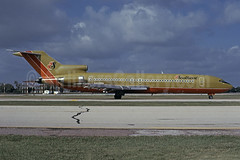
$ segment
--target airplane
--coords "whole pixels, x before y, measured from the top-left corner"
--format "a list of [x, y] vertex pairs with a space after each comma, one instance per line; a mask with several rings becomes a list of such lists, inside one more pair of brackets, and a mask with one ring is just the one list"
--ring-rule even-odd
[[35, 82], [41, 83], [45, 83], [63, 88], [85, 92], [114, 93], [114, 99], [120, 99], [127, 93], [148, 93], [152, 94], [163, 93], [191, 93], [208, 94], [209, 99], [212, 99], [216, 93], [222, 93], [228, 91], [234, 87], [227, 82], [220, 78], [213, 76], [206, 75], [188, 74], [161, 74], [139, 73], [93, 73], [87, 72], [89, 66], [85, 65], [63, 65], [43, 51], [14, 51], [13, 55], [23, 57], [37, 72], [40, 76]]

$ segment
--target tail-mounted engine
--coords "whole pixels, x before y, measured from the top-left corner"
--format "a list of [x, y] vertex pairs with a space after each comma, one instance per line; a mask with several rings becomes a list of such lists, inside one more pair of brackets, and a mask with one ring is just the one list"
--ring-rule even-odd
[[57, 81], [62, 84], [79, 84], [77, 85], [83, 84], [87, 82], [84, 78], [84, 76], [73, 77], [69, 76], [71, 77], [61, 77], [57, 78]]

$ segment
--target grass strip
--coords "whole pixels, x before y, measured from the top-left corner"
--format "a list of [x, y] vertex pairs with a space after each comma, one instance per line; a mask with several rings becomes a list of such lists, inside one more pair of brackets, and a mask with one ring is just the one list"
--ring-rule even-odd
[[75, 159], [83, 160], [90, 159], [108, 159], [141, 160], [149, 159], [153, 160], [162, 159], [167, 160], [178, 159], [189, 160], [193, 159], [197, 160], [204, 159], [216, 159], [221, 160], [232, 159], [230, 160], [240, 159], [240, 137], [232, 136], [172, 136], [150, 137], [48, 137], [26, 136], [16, 136], [11, 135], [7, 136], [0, 136], [0, 160], [30, 160], [34, 159], [36, 160], [49, 159], [53, 160]]

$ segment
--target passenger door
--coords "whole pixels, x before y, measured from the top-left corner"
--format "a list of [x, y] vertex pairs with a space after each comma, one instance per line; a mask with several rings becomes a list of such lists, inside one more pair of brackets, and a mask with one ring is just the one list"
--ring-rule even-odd
[[205, 78], [203, 77], [199, 77], [199, 86], [200, 88], [204, 88], [205, 86]]

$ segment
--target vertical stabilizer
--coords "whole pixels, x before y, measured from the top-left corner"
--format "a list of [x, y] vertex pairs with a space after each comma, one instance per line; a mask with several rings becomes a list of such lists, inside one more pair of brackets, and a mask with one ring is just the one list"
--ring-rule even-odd
[[[52, 81], [56, 81], [55, 80], [56, 70], [62, 65], [57, 61], [51, 57], [43, 51], [26, 51], [22, 52], [20, 51], [15, 53], [14, 54], [14, 55], [22, 57], [24, 57], [27, 61], [39, 74], [43, 79], [48, 79]], [[50, 82], [52, 83], [54, 82]]]

